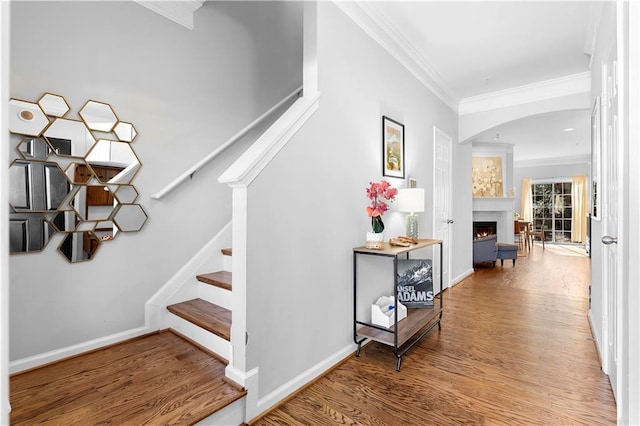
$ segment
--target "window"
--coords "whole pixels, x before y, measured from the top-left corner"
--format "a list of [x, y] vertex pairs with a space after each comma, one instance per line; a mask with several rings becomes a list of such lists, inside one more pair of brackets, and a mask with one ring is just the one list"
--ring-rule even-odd
[[533, 221], [534, 227], [538, 228], [543, 225], [545, 232], [545, 240], [553, 242], [571, 242], [572, 216], [572, 186], [571, 182], [551, 182], [547, 183], [532, 183]]

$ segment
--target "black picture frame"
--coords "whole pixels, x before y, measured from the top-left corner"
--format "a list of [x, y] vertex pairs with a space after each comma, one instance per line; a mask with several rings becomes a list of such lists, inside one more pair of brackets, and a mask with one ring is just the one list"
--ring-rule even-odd
[[405, 163], [404, 144], [405, 140], [404, 133], [404, 125], [386, 116], [382, 116], [382, 156], [383, 176], [405, 179]]

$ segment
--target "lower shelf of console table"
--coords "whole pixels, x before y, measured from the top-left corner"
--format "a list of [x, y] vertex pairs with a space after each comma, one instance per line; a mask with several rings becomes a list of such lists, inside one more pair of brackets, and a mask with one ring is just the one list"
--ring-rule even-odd
[[[442, 309], [436, 308], [431, 309], [427, 308], [419, 308], [413, 309], [409, 308], [407, 311], [407, 317], [398, 323], [397, 346], [400, 347], [404, 345], [421, 330], [426, 333], [437, 324], [440, 328], [440, 322], [442, 315]], [[384, 330], [368, 325], [359, 325], [357, 328], [357, 335], [363, 337], [391, 346], [395, 346], [394, 337], [396, 325]]]

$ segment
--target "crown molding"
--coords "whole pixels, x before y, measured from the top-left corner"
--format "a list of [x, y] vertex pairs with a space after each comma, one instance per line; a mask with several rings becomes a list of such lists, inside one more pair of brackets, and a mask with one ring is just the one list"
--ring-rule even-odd
[[576, 156], [564, 157], [545, 158], [525, 160], [519, 160], [514, 161], [514, 168], [534, 167], [551, 166], [563, 165], [576, 164], [589, 164], [591, 161], [591, 156], [588, 154]]
[[454, 111], [458, 109], [458, 99], [444, 81], [428, 62], [421, 56], [416, 48], [385, 18], [371, 8], [366, 2], [346, 1], [334, 0], [334, 4], [389, 53], [437, 97]]
[[191, 30], [194, 30], [194, 25], [193, 14], [204, 4], [204, 0], [192, 0], [154, 1], [134, 0], [135, 2], [148, 9], [159, 14], [164, 17], [185, 27]]
[[472, 97], [465, 98], [461, 100], [458, 108], [459, 115], [463, 115], [491, 110], [499, 108], [514, 106], [544, 100], [587, 92], [591, 92], [591, 71], [579, 73], [531, 84], [498, 91]]

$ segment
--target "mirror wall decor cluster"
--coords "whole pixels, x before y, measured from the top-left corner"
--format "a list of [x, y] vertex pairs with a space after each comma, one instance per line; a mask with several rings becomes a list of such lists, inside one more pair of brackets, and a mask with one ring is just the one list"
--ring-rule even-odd
[[63, 96], [46, 92], [36, 103], [12, 98], [9, 102], [9, 128], [19, 156], [11, 162], [9, 171], [10, 191], [10, 253], [42, 252], [56, 233], [63, 233], [62, 239], [57, 249], [71, 263], [92, 259], [103, 244], [113, 240], [120, 232], [138, 232], [149, 218], [141, 205], [136, 203], [139, 193], [131, 182], [142, 165], [132, 147], [137, 132], [132, 123], [119, 120], [110, 104], [90, 100], [78, 111], [79, 119], [69, 118], [70, 106]]

